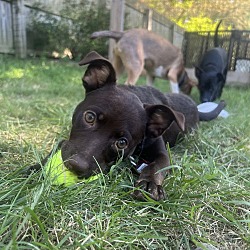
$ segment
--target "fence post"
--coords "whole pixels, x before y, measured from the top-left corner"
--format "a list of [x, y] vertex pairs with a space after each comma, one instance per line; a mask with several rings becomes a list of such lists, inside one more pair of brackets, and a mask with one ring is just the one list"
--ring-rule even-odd
[[151, 9], [146, 9], [143, 20], [144, 25], [143, 26], [148, 30], [152, 30], [153, 22], [153, 10]]
[[13, 0], [12, 3], [13, 23], [13, 27], [14, 45], [15, 55], [20, 58], [26, 58], [27, 54], [27, 50], [26, 31], [26, 23], [24, 9], [24, 1], [22, 0]]
[[[112, 0], [111, 6], [110, 21], [110, 30], [117, 31], [123, 31], [124, 23], [124, 16], [125, 0]], [[115, 45], [115, 41], [112, 39], [110, 39], [109, 44], [109, 60], [113, 61], [113, 49]]]
[[170, 29], [169, 36], [169, 41], [173, 44], [174, 44], [175, 36], [176, 29], [176, 25], [175, 24], [171, 24], [169, 28]]

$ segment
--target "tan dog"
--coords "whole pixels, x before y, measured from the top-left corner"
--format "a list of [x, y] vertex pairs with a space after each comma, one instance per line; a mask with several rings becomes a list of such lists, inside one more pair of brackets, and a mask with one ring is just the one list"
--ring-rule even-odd
[[170, 80], [171, 88], [172, 92], [179, 93], [179, 87], [185, 94], [190, 94], [192, 88], [195, 84], [189, 78], [184, 68], [183, 56], [181, 50], [162, 37], [152, 32], [145, 29], [132, 29], [124, 32], [110, 31], [102, 31], [94, 32], [91, 36], [92, 39], [103, 37], [114, 38], [117, 42], [114, 51], [113, 65], [119, 78], [125, 67], [127, 74], [126, 84], [130, 85], [134, 85], [145, 68], [147, 75], [147, 84], [152, 85], [155, 77], [166, 79]]

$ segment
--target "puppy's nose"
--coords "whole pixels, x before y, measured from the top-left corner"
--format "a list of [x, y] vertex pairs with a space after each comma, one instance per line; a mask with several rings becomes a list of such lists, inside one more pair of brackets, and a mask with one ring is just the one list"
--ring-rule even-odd
[[202, 103], [209, 102], [209, 99], [208, 98], [205, 98], [201, 99], [201, 101]]
[[81, 178], [87, 178], [91, 176], [91, 174], [92, 174], [88, 165], [86, 162], [78, 157], [74, 157], [69, 159], [65, 162], [66, 167], [77, 175]]

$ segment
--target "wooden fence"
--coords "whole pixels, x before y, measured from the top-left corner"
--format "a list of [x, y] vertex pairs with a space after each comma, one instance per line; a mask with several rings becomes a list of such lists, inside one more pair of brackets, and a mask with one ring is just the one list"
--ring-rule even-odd
[[164, 16], [161, 15], [155, 11], [151, 9], [149, 9], [145, 6], [141, 4], [138, 4], [138, 1], [132, 0], [126, 0], [126, 6], [125, 11], [128, 15], [125, 21], [125, 25], [127, 29], [138, 27], [142, 27], [147, 29], [152, 30], [173, 43], [175, 45], [180, 48], [182, 47], [182, 43], [184, 34], [184, 30], [174, 23], [172, 22]]
[[[32, 8], [32, 3], [39, 1], [29, 0], [31, 1], [23, 0], [0, 0], [0, 53], [13, 53], [17, 56], [23, 58], [27, 56], [26, 25], [29, 13]], [[121, 1], [125, 5], [124, 12], [125, 19], [123, 16], [125, 22], [123, 26], [127, 29], [130, 28], [141, 27], [151, 29], [169, 40], [177, 46], [181, 48], [184, 31], [176, 25], [168, 20], [167, 18], [160, 15], [156, 12], [147, 8], [146, 6], [139, 4], [134, 0], [115, 0], [115, 2]], [[61, 9], [62, 0], [46, 0], [46, 5], [53, 9], [49, 11], [57, 15], [58, 15], [58, 9]], [[112, 1], [108, 0], [91, 0], [94, 1], [106, 1], [107, 8], [111, 8], [111, 13], [113, 6]], [[56, 4], [57, 8], [53, 8]], [[48, 11], [46, 8], [44, 11]], [[42, 3], [45, 1], [40, 1]], [[41, 8], [40, 11], [43, 11]]]
[[0, 52], [5, 53], [14, 53], [14, 48], [13, 50], [14, 45], [13, 38], [13, 33], [12, 26], [13, 28], [12, 21], [12, 6], [10, 2], [0, 1]]

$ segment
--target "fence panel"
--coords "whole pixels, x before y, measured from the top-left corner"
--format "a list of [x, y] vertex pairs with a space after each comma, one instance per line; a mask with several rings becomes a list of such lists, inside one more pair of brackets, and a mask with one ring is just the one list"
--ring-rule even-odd
[[155, 12], [153, 12], [153, 26], [152, 30], [160, 35], [165, 38], [172, 42], [173, 41], [174, 33], [173, 35], [174, 29], [174, 23], [171, 22], [167, 19]]
[[[181, 48], [184, 35], [184, 30], [183, 30], [165, 17], [154, 11], [153, 10], [152, 21], [152, 31], [160, 35], [168, 40], [178, 47]], [[125, 23], [125, 29], [138, 28], [147, 28], [147, 18], [148, 8], [142, 4], [138, 4], [138, 2], [133, 0], [127, 0], [126, 3], [125, 10], [126, 14]]]
[[13, 48], [13, 38], [12, 23], [11, 8], [11, 4], [10, 2], [0, 1], [0, 53], [13, 53], [14, 49]]
[[144, 22], [144, 11], [142, 10], [135, 9], [133, 6], [125, 4], [125, 29], [138, 28], [142, 27]]

